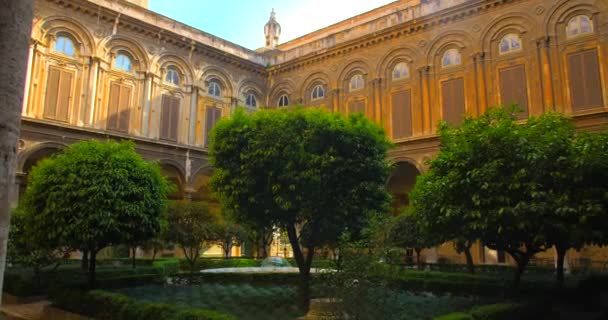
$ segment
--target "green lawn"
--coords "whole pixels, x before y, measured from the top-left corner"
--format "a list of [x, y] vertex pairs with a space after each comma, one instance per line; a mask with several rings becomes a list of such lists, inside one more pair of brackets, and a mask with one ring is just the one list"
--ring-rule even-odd
[[[162, 302], [189, 307], [209, 309], [224, 313], [228, 313], [244, 320], [288, 320], [292, 320], [303, 315], [298, 312], [296, 304], [297, 288], [293, 286], [283, 285], [218, 284], [203, 284], [184, 286], [165, 286], [159, 285], [136, 287], [118, 290], [118, 292], [136, 299], [153, 302]], [[479, 298], [446, 295], [442, 296], [433, 296], [425, 294], [415, 294], [403, 291], [387, 291], [380, 295], [374, 294], [374, 299], [380, 298], [385, 301], [377, 301], [353, 302], [361, 307], [363, 312], [370, 315], [372, 319], [391, 319], [416, 320], [431, 319], [436, 316], [455, 311], [467, 310], [474, 305], [487, 302]], [[375, 309], [380, 305], [384, 306], [382, 311]]]

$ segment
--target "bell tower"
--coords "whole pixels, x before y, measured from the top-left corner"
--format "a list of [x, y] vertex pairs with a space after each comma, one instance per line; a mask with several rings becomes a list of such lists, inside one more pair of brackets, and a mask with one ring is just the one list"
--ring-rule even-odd
[[269, 21], [265, 24], [264, 30], [266, 42], [265, 47], [268, 49], [275, 49], [279, 43], [279, 37], [281, 32], [281, 28], [280, 24], [276, 20], [276, 14], [273, 7], [271, 12]]

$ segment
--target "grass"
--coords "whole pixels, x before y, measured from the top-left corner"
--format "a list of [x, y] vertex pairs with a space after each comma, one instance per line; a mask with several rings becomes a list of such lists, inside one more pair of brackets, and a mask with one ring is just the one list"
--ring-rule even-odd
[[[231, 314], [239, 319], [248, 320], [291, 320], [303, 315], [298, 311], [296, 303], [297, 295], [297, 287], [288, 285], [264, 285], [207, 283], [202, 285], [170, 286], [155, 285], [115, 290], [118, 292], [139, 300], [153, 302], [162, 302], [185, 307], [208, 309]], [[431, 319], [436, 316], [456, 311], [467, 310], [473, 306], [487, 301], [476, 297], [453, 296], [449, 295], [435, 296], [428, 294], [416, 294], [404, 291], [387, 291], [381, 293], [383, 301], [377, 304], [373, 301], [358, 302], [354, 300], [350, 302], [354, 305], [360, 305], [369, 310], [362, 310], [373, 319], [418, 320]], [[387, 306], [381, 311], [376, 309], [378, 305]], [[378, 299], [378, 294], [374, 293], [372, 299]], [[379, 312], [384, 314], [378, 318]], [[370, 298], [364, 295], [363, 299]]]

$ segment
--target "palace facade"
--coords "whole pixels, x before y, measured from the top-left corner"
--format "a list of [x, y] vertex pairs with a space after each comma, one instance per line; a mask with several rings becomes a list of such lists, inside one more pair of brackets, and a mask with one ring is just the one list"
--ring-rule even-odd
[[[211, 173], [206, 146], [208, 133], [218, 119], [230, 115], [236, 106], [243, 106], [252, 111], [262, 108], [278, 108], [293, 105], [319, 106], [345, 114], [360, 112], [381, 125], [397, 146], [388, 156], [395, 167], [387, 186], [395, 197], [395, 208], [407, 204], [407, 195], [430, 158], [438, 151], [437, 126], [440, 119], [459, 124], [463, 114], [478, 115], [490, 106], [520, 104], [522, 118], [552, 110], [568, 113], [580, 130], [603, 130], [608, 122], [608, 0], [399, 0], [285, 43], [279, 41], [281, 28], [273, 12], [264, 29], [266, 47], [253, 51], [147, 10], [147, 0], [36, 0], [23, 111], [17, 182], [22, 193], [28, 172], [37, 162], [69, 144], [84, 139], [127, 139], [135, 141], [138, 151], [146, 158], [160, 161], [164, 174], [177, 184], [179, 190], [171, 198], [212, 201], [207, 185]], [[570, 263], [608, 261], [608, 253], [593, 247], [570, 253]], [[479, 263], [509, 263], [504, 254], [480, 246], [475, 247], [475, 260]], [[427, 259], [459, 260], [449, 245], [425, 252]], [[550, 252], [543, 257], [553, 259]]]

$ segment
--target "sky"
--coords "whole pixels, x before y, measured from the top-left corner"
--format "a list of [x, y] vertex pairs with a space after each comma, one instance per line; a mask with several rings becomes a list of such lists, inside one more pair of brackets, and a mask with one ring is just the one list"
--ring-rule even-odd
[[149, 0], [149, 9], [156, 12], [244, 47], [253, 50], [264, 46], [264, 26], [269, 18], [271, 10], [275, 9], [277, 20], [281, 26], [282, 30], [280, 41], [282, 43], [383, 5], [395, 0]]

